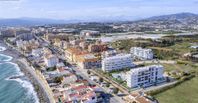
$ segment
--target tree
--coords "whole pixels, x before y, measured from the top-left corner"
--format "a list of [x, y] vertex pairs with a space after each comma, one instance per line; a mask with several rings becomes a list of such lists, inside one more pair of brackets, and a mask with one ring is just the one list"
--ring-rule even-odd
[[104, 81], [103, 78], [99, 78], [99, 81], [102, 82]]
[[63, 62], [65, 66], [68, 66], [70, 64], [66, 61]]
[[170, 78], [168, 77], [166, 77], [166, 82], [170, 82]]
[[107, 82], [106, 87], [110, 87], [110, 83]]
[[87, 70], [87, 74], [91, 75], [89, 74], [91, 74], [90, 70]]
[[118, 94], [119, 90], [118, 88], [114, 88], [113, 91], [114, 94]]
[[62, 75], [61, 77], [55, 77], [55, 82], [57, 83], [61, 83], [63, 79]]

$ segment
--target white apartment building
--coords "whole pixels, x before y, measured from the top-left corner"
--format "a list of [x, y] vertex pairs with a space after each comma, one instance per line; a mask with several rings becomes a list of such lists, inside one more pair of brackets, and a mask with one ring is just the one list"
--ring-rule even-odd
[[56, 56], [52, 55], [47, 55], [49, 56], [45, 56], [44, 59], [45, 63], [47, 67], [52, 67], [56, 66], [59, 62], [58, 58]]
[[42, 55], [44, 52], [43, 53], [44, 49], [42, 48], [36, 48], [38, 49], [33, 49], [31, 54], [34, 56], [38, 57]]
[[104, 51], [102, 54], [102, 58], [111, 57], [109, 56], [114, 56], [118, 53], [117, 52], [116, 50], [107, 50], [109, 51]]
[[152, 60], [154, 55], [151, 49], [144, 49], [140, 47], [132, 47], [130, 51], [133, 57], [136, 58], [143, 60]]
[[117, 54], [117, 55], [109, 57], [103, 58], [102, 63], [102, 70], [106, 72], [110, 72], [110, 71], [123, 69], [133, 67], [134, 65], [132, 62], [131, 54]]
[[155, 84], [164, 79], [163, 72], [164, 74], [164, 67], [161, 65], [152, 65], [150, 66], [143, 67], [132, 69], [127, 74], [127, 86], [131, 88], [138, 87], [143, 86], [141, 87], [146, 87], [151, 86]]

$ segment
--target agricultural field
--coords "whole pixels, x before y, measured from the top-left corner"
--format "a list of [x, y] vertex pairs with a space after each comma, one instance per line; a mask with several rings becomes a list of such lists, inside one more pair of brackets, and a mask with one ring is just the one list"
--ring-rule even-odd
[[[155, 98], [161, 103], [198, 103], [198, 98], [197, 94], [198, 88], [198, 76], [195, 77], [178, 85], [177, 86], [167, 90], [161, 93], [154, 95]], [[163, 65], [165, 67], [165, 71], [167, 72], [176, 71], [193, 71], [197, 73], [198, 73], [198, 63], [184, 62], [179, 62], [176, 64], [160, 64]], [[147, 64], [145, 65], [149, 65], [151, 64]]]
[[198, 89], [198, 77], [196, 77], [179, 85], [166, 91], [159, 94], [153, 96], [158, 100], [159, 100], [160, 103], [198, 103], [198, 94], [197, 96], [198, 92], [197, 93]]

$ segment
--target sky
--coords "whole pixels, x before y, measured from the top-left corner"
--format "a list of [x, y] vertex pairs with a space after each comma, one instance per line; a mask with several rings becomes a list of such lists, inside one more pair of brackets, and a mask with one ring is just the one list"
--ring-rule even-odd
[[189, 12], [198, 14], [198, 0], [0, 0], [0, 18], [20, 18], [24, 17], [39, 18], [61, 19], [67, 20], [74, 19], [83, 19], [112, 18], [122, 18], [139, 19], [154, 16], [161, 15], [178, 13], [183, 12]]

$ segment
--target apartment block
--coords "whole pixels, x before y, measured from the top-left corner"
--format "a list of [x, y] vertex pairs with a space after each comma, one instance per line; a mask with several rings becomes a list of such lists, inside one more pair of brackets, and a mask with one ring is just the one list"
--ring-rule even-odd
[[44, 60], [47, 67], [52, 67], [56, 66], [59, 62], [58, 58], [56, 56], [52, 55], [48, 55], [44, 57]]
[[152, 60], [153, 58], [153, 53], [151, 49], [146, 49], [139, 47], [132, 47], [130, 51], [133, 57], [136, 58], [143, 60]]
[[110, 72], [110, 71], [123, 69], [128, 68], [130, 68], [134, 66], [132, 59], [131, 54], [117, 54], [117, 55], [104, 58], [103, 57], [102, 64], [102, 70], [106, 72]]
[[153, 65], [149, 66], [143, 67], [132, 69], [127, 74], [127, 86], [131, 88], [138, 87], [146, 87], [151, 86], [159, 82], [159, 81], [164, 79], [163, 72], [164, 74], [164, 67], [161, 65]]
[[83, 55], [80, 55], [76, 58], [78, 58], [77, 63], [78, 66], [82, 69], [87, 69], [96, 68], [100, 68], [101, 66], [101, 60], [94, 55], [92, 54], [87, 54]]

